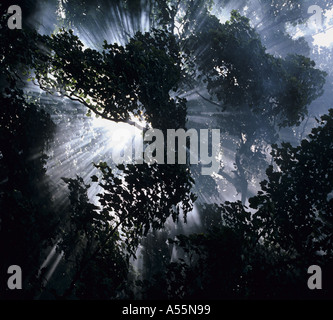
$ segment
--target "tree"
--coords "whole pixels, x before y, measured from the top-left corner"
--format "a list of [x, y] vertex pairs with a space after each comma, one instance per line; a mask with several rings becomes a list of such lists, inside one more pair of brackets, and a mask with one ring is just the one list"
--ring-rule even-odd
[[[274, 171], [271, 165], [267, 171], [268, 181], [264, 180], [261, 184], [261, 189], [256, 196], [249, 200], [251, 209], [256, 210], [251, 219], [251, 228], [246, 228], [254, 233], [256, 241], [261, 243], [277, 256], [281, 274], [288, 274], [287, 268], [293, 268], [291, 276], [300, 281], [305, 278], [305, 271], [309, 265], [316, 264], [324, 266], [332, 266], [332, 246], [331, 242], [332, 232], [332, 200], [330, 196], [332, 189], [332, 162], [330, 156], [332, 152], [332, 109], [328, 115], [322, 116], [319, 127], [313, 129], [307, 140], [303, 140], [300, 146], [294, 147], [287, 143], [282, 144], [281, 148], [274, 146], [272, 154], [279, 171]], [[228, 204], [223, 208], [224, 216], [229, 225], [233, 219], [237, 219], [235, 207], [244, 210], [239, 204]]]
[[[1, 297], [12, 297], [31, 298], [38, 289], [38, 283], [34, 283], [43, 257], [43, 252], [47, 246], [51, 245], [55, 236], [58, 222], [58, 216], [55, 212], [45, 173], [45, 165], [47, 157], [44, 153], [48, 142], [52, 139], [54, 131], [54, 125], [48, 114], [43, 111], [40, 105], [26, 101], [21, 91], [15, 88], [7, 88], [1, 92], [0, 141], [0, 206], [1, 218], [0, 238], [1, 274]], [[5, 287], [6, 282], [7, 268], [14, 263], [18, 264], [24, 271], [24, 292], [10, 292]]]
[[[43, 104], [23, 90], [24, 84], [22, 79], [32, 62], [33, 53], [37, 50], [35, 39], [36, 33], [32, 31], [24, 24], [26, 31], [20, 30], [10, 30], [7, 26], [6, 16], [2, 14], [0, 38], [2, 44], [0, 52], [0, 102], [1, 106], [0, 121], [0, 241], [1, 268], [0, 272], [1, 284], [0, 289], [2, 298], [6, 299], [11, 298], [30, 299], [41, 291], [41, 282], [38, 278], [39, 269], [44, 258], [46, 248], [52, 245], [57, 233], [58, 224], [60, 215], [56, 211], [46, 174], [45, 166], [47, 159], [46, 151], [55, 134], [55, 125], [51, 119], [50, 115], [45, 112]], [[6, 285], [7, 268], [14, 264], [19, 265], [24, 271], [23, 284], [24, 290], [9, 291]], [[27, 45], [26, 50], [22, 50], [22, 43]]]
[[290, 26], [297, 26], [306, 25], [311, 15], [307, 11], [313, 5], [319, 6], [323, 11], [331, 8], [331, 4], [324, 0], [314, 2], [306, 0], [305, 1], [295, 0], [282, 1], [270, 0], [261, 1], [258, 6], [258, 1], [246, 0], [241, 0], [234, 3], [234, 1], [216, 1], [215, 6], [219, 12], [224, 10], [228, 7], [239, 10], [240, 13], [250, 19], [254, 28], [260, 35], [264, 45], [270, 53], [284, 57], [289, 54], [300, 54], [306, 56], [310, 56], [310, 42], [307, 36], [296, 39], [292, 38], [289, 33], [287, 27]]
[[[267, 180], [261, 181], [261, 190], [249, 200], [251, 211], [240, 202], [228, 202], [212, 208], [221, 218], [219, 223], [209, 228], [205, 234], [195, 234], [188, 236], [179, 236], [175, 244], [184, 250], [188, 260], [180, 260], [168, 267], [176, 271], [176, 276], [183, 279], [183, 286], [177, 286], [177, 281], [173, 282], [175, 292], [180, 290], [183, 297], [200, 297], [210, 293], [212, 297], [265, 298], [330, 298], [332, 286], [329, 275], [333, 270], [332, 223], [333, 219], [332, 178], [333, 171], [332, 150], [333, 109], [326, 115], [322, 116], [318, 127], [314, 128], [308, 138], [297, 147], [293, 147], [288, 143], [283, 143], [281, 147], [275, 145], [272, 154], [276, 167], [270, 166], [267, 170]], [[311, 292], [307, 287], [307, 268], [313, 264], [321, 266], [326, 273], [326, 289], [318, 293]], [[190, 279], [195, 271], [199, 285]], [[223, 244], [218, 250], [219, 243]]]
[[242, 193], [242, 201], [245, 202], [247, 194], [248, 181], [252, 179], [253, 173], [265, 167], [266, 149], [270, 144], [277, 142], [278, 132], [281, 127], [299, 125], [306, 114], [308, 105], [314, 100], [321, 95], [326, 73], [314, 68], [315, 64], [308, 58], [298, 55], [290, 55], [284, 59], [275, 57], [267, 53], [261, 42], [260, 37], [250, 25], [248, 19], [233, 10], [230, 21], [222, 25], [214, 16], [207, 16], [204, 27], [197, 31], [189, 40], [189, 47], [198, 68], [198, 80], [207, 83], [207, 90], [212, 97], [216, 97], [220, 104], [219, 110], [226, 113], [219, 115], [219, 125], [225, 132], [235, 137], [238, 146], [235, 157], [235, 169], [233, 177], [224, 172], [220, 173]]
[[[70, 206], [60, 239], [57, 246], [59, 251], [63, 252], [68, 265], [66, 272], [71, 280], [64, 292], [56, 292], [56, 296], [64, 298], [92, 298], [109, 299], [122, 293], [122, 289], [126, 291], [126, 281], [129, 259], [131, 255], [135, 257], [136, 249], [143, 236], [148, 234], [149, 230], [157, 230], [162, 228], [167, 218], [171, 215], [174, 220], [178, 219], [180, 207], [179, 203], [183, 202], [182, 209], [185, 215], [190, 210], [190, 206], [186, 204], [190, 199], [184, 198], [183, 194], [190, 194], [190, 186], [186, 181], [186, 175], [177, 177], [176, 169], [169, 165], [166, 171], [156, 165], [139, 167], [130, 164], [125, 168], [122, 164], [117, 167], [123, 171], [122, 176], [116, 175], [106, 163], [99, 163], [98, 167], [103, 175], [100, 184], [103, 190], [99, 195], [100, 208], [90, 203], [87, 194], [88, 187], [84, 184], [82, 178], [72, 179], [64, 179], [70, 188]], [[103, 285], [93, 281], [91, 277], [98, 277]], [[98, 177], [92, 176], [93, 181], [98, 181]], [[96, 276], [90, 274], [91, 269]]]
[[[219, 125], [228, 134], [235, 138], [233, 143], [238, 145], [235, 157], [235, 170], [230, 174], [223, 171], [220, 174], [235, 186], [236, 190], [241, 193], [243, 203], [247, 197], [249, 181], [266, 166], [266, 148], [278, 140], [278, 131], [281, 127], [298, 125], [306, 114], [308, 105], [322, 93], [325, 73], [315, 69], [312, 61], [300, 55], [291, 55], [283, 59], [267, 54], [258, 34], [250, 26], [249, 20], [234, 11], [229, 22], [222, 25], [217, 18], [209, 14], [207, 5], [189, 2], [183, 3], [158, 3], [159, 12], [169, 13], [159, 22], [171, 31], [155, 30], [152, 35], [138, 33], [125, 47], [105, 43], [103, 53], [90, 49], [84, 50], [81, 41], [70, 32], [59, 33], [51, 39], [42, 39], [55, 54], [37, 64], [37, 81], [42, 88], [48, 91], [58, 91], [73, 100], [79, 101], [100, 116], [116, 121], [125, 121], [132, 123], [131, 115], [145, 118], [153, 127], [166, 128], [171, 125], [164, 121], [171, 116], [179, 120], [179, 124], [172, 124], [176, 129], [184, 126], [186, 111], [185, 101], [178, 97], [170, 98], [169, 91], [180, 86], [183, 91], [187, 86], [192, 89], [207, 84], [207, 89], [211, 96], [217, 98], [220, 103], [215, 103], [225, 115], [220, 116]], [[186, 13], [182, 20], [184, 32], [180, 41], [172, 35], [177, 12], [182, 10]], [[157, 90], [153, 83], [163, 83], [161, 90]], [[193, 75], [197, 77], [197, 81], [189, 80]], [[181, 48], [185, 53], [179, 54]]]
[[[161, 130], [186, 128], [189, 103], [184, 98], [195, 92], [200, 101], [190, 101], [199, 110], [203, 104], [214, 106], [219, 114], [212, 117], [233, 152], [235, 171], [220, 170], [219, 174], [241, 194], [241, 202], [209, 207], [205, 212], [206, 225], [216, 225], [203, 234], [179, 237], [169, 243], [184, 249], [185, 260], [170, 265], [155, 278], [155, 285], [147, 286], [147, 296], [163, 290], [161, 296], [176, 298], [202, 297], [209, 291], [212, 297], [282, 297], [294, 283], [290, 296], [298, 290], [302, 295], [302, 273], [309, 262], [324, 263], [316, 251], [331, 256], [331, 207], [324, 184], [319, 184], [320, 194], [315, 196], [312, 187], [306, 188], [305, 168], [315, 174], [313, 155], [331, 147], [319, 130], [313, 132], [313, 139], [299, 147], [283, 144], [281, 148], [274, 147], [272, 157], [281, 169], [281, 174], [271, 167], [267, 172], [268, 181], [262, 183], [262, 189], [250, 202], [252, 214], [244, 205], [248, 195], [249, 183], [258, 178], [267, 164], [268, 149], [278, 141], [280, 128], [299, 125], [306, 116], [309, 104], [323, 93], [325, 73], [316, 69], [313, 60], [293, 52], [308, 54], [304, 40], [295, 41], [285, 33], [287, 22], [302, 23], [306, 17], [303, 13], [308, 1], [261, 1], [258, 7], [253, 1], [239, 0], [236, 5], [246, 13], [245, 5], [250, 5], [253, 14], [261, 13], [262, 19], [253, 28], [249, 19], [233, 10], [229, 21], [222, 23], [212, 13], [213, 1], [192, 0], [144, 1], [130, 0], [113, 2], [100, 0], [95, 2], [47, 1], [54, 10], [58, 6], [58, 24], [53, 35], [40, 35], [32, 28], [10, 31], [5, 27], [1, 27], [0, 82], [4, 89], [0, 100], [6, 105], [1, 112], [0, 165], [1, 249], [7, 265], [17, 252], [26, 273], [32, 296], [40, 286], [36, 278], [47, 246], [56, 245], [61, 261], [57, 277], [61, 284], [54, 291], [56, 298], [100, 299], [133, 296], [126, 279], [130, 268], [129, 263], [143, 237], [162, 228], [169, 217], [176, 221], [182, 212], [185, 218], [196, 198], [193, 194], [195, 169], [187, 164], [164, 165], [156, 164], [122, 164], [115, 167], [113, 163], [100, 162], [94, 166], [99, 170], [91, 179], [101, 190], [94, 202], [87, 195], [91, 190], [81, 171], [76, 178], [63, 177], [69, 188], [69, 202], [56, 215], [45, 179], [45, 149], [52, 136], [54, 124], [47, 112], [55, 108], [63, 116], [68, 105], [75, 114], [84, 107], [88, 117], [92, 113], [107, 120], [135, 124], [141, 120], [147, 130], [150, 126]], [[99, 40], [106, 32], [99, 32], [92, 49], [83, 44], [81, 31], [95, 28], [95, 22], [107, 12], [115, 19], [111, 26], [121, 26], [119, 45]], [[26, 84], [31, 80], [40, 88], [56, 97], [66, 98], [66, 107], [60, 99], [52, 106], [43, 106], [43, 95], [30, 94]], [[319, 159], [320, 181], [330, 178], [330, 162]], [[213, 178], [204, 176], [204, 187], [208, 197], [213, 189], [220, 195]], [[143, 33], [142, 15], [146, 17], [145, 25], [150, 27], [149, 32]], [[295, 259], [299, 259], [293, 272], [286, 271]], [[301, 209], [300, 202], [311, 207], [310, 213]], [[278, 47], [281, 40], [288, 44], [288, 50]], [[214, 3], [226, 6], [232, 2], [225, 0]], [[5, 243], [13, 244], [13, 252], [8, 251]], [[209, 221], [208, 212], [214, 212], [214, 221]], [[295, 192], [284, 196], [285, 191], [292, 187]], [[271, 289], [281, 281], [280, 291]], [[330, 115], [322, 120], [331, 124]], [[96, 137], [91, 143], [103, 143]], [[325, 125], [322, 132], [331, 134]], [[61, 29], [72, 26], [76, 31]], [[277, 203], [284, 198], [286, 205]], [[288, 160], [296, 166], [289, 168]], [[2, 26], [7, 17], [2, 17]], [[306, 193], [302, 196], [301, 186]]]
[[122, 252], [120, 243], [121, 238], [117, 228], [112, 223], [112, 219], [106, 211], [99, 211], [98, 207], [90, 203], [87, 194], [87, 190], [88, 186], [84, 184], [83, 179], [78, 177], [77, 179], [64, 179], [68, 185], [70, 192], [69, 196], [70, 204], [68, 208], [68, 214], [65, 215], [66, 219], [62, 224], [62, 230], [59, 236], [59, 241], [57, 245], [57, 250], [63, 254], [65, 263], [64, 272], [67, 276], [67, 281], [62, 278], [62, 291], [53, 289], [52, 281], [47, 290], [58, 298], [66, 299], [70, 298], [83, 299], [108, 299], [115, 298], [125, 287], [128, 270], [128, 258], [126, 254]]
[[[117, 122], [121, 121], [133, 124], [132, 115], [148, 121], [154, 128], [165, 129], [165, 122], [172, 114], [177, 121], [172, 123], [175, 128], [182, 127], [185, 121], [186, 111], [185, 100], [177, 97], [173, 98], [169, 95], [171, 90], [176, 89], [180, 76], [180, 68], [181, 60], [174, 37], [162, 30], [155, 30], [152, 35], [139, 33], [124, 47], [115, 44], [111, 45], [105, 42], [103, 53], [90, 49], [83, 50], [83, 43], [70, 31], [65, 31], [52, 36], [41, 39], [54, 54], [47, 56], [41, 56], [35, 65], [36, 71], [36, 79], [41, 88], [51, 93], [58, 92], [67, 97], [81, 103], [101, 117]], [[156, 88], [155, 83], [162, 84]]]
[[[34, 61], [37, 81], [41, 88], [51, 93], [57, 92], [70, 99], [81, 103], [98, 115], [109, 120], [133, 123], [132, 117], [136, 116], [146, 120], [152, 126], [161, 130], [166, 134], [166, 130], [172, 128], [184, 128], [186, 113], [185, 99], [171, 96], [170, 91], [175, 91], [180, 78], [181, 60], [174, 37], [163, 30], [155, 30], [152, 35], [138, 33], [125, 47], [105, 43], [103, 53], [90, 49], [83, 50], [83, 45], [72, 32], [63, 32], [51, 37], [39, 37], [39, 41], [52, 51], [51, 55], [38, 52]], [[163, 227], [166, 220], [170, 215], [176, 220], [181, 208], [184, 215], [190, 210], [195, 197], [191, 193], [192, 180], [187, 165], [120, 165], [115, 173], [107, 163], [101, 163], [97, 166], [101, 172], [103, 193], [98, 195], [101, 208], [93, 208], [87, 203], [87, 198], [81, 199], [83, 208], [87, 207], [91, 219], [85, 220], [85, 228], [94, 226], [94, 233], [89, 233], [84, 229], [83, 243], [77, 244], [86, 254], [74, 248], [68, 250], [66, 243], [73, 244], [72, 237], [82, 233], [73, 214], [86, 217], [85, 208], [80, 214], [73, 208], [69, 211], [68, 222], [58, 247], [65, 252], [70, 251], [66, 258], [69, 262], [74, 257], [75, 265], [69, 286], [63, 297], [69, 296], [74, 293], [74, 289], [83, 281], [83, 277], [93, 262], [95, 270], [107, 258], [105, 248], [112, 244], [116, 247], [123, 243], [127, 251], [123, 261], [128, 261], [130, 255], [134, 255], [139, 241], [151, 228], [155, 230]], [[73, 190], [83, 190], [82, 181], [66, 180]], [[97, 221], [97, 210], [102, 228], [99, 232], [95, 225]], [[99, 179], [94, 175], [93, 179], [96, 183]]]

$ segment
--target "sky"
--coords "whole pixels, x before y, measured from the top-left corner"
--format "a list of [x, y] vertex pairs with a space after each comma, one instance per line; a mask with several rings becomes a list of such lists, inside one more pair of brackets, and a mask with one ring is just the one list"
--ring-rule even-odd
[[[62, 187], [59, 191], [62, 195], [66, 187], [60, 178], [62, 176], [68, 176], [69, 173], [68, 168], [72, 166], [80, 168], [80, 171], [88, 181], [92, 174], [96, 174], [97, 170], [92, 165], [93, 162], [104, 161], [108, 158], [110, 150], [117, 148], [122, 148], [134, 138], [137, 133], [134, 127], [124, 123], [117, 124], [113, 122], [93, 116], [89, 120], [89, 127], [86, 132], [82, 128], [82, 123], [78, 121], [73, 121], [65, 128], [61, 126], [61, 130], [69, 129], [63, 133], [68, 140], [53, 150], [54, 156], [51, 155], [48, 163], [48, 174], [56, 181], [60, 181], [59, 183]], [[303, 36], [312, 37], [312, 45], [333, 48], [333, 8], [322, 13], [322, 24], [314, 21], [309, 13], [309, 21], [305, 24], [294, 27], [290, 25], [287, 29], [295, 39]], [[109, 22], [105, 25], [96, 22], [99, 27], [99, 33], [110, 42], [116, 41], [120, 44], [125, 41], [118, 35], [116, 27]], [[81, 32], [80, 38], [86, 47], [94, 47], [94, 43], [91, 39], [96, 38], [96, 33], [87, 31], [86, 33]], [[43, 19], [40, 31], [48, 31], [53, 29], [53, 21], [50, 16], [44, 12], [41, 16]], [[200, 224], [198, 211], [195, 206], [193, 211], [189, 216], [189, 221], [188, 225], [196, 225]], [[222, 23], [226, 21], [230, 18], [230, 12], [231, 8], [227, 8], [220, 13], [219, 17]], [[90, 196], [93, 200], [94, 204], [98, 205], [95, 195], [100, 192], [100, 188], [96, 187], [90, 189]], [[227, 158], [227, 150], [225, 150], [224, 158], [227, 166], [233, 169], [233, 162]], [[141, 24], [143, 30], [148, 27], [147, 19], [143, 16]], [[93, 151], [90, 149], [90, 154], [85, 151], [91, 147], [92, 143], [94, 147]], [[227, 190], [223, 190], [224, 193], [231, 197]], [[64, 13], [60, 10], [58, 15], [63, 16]], [[130, 33], [132, 28], [127, 28]], [[50, 254], [54, 254], [52, 249]], [[55, 266], [50, 274], [55, 270]], [[95, 140], [100, 143], [94, 143]]]
[[298, 38], [304, 36], [312, 36], [312, 44], [315, 46], [333, 48], [333, 8], [322, 12], [322, 21], [315, 21], [309, 13], [309, 19], [307, 23], [293, 27], [290, 24], [287, 29], [294, 38]]

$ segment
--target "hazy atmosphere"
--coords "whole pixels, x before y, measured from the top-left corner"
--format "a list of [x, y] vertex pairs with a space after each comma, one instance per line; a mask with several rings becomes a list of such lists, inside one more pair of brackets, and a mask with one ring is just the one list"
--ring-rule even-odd
[[333, 299], [333, 2], [328, 0], [123, 0], [80, 1], [76, 0], [26, 0], [0, 3], [1, 16], [0, 79], [0, 299], [47, 300], [114, 300]]

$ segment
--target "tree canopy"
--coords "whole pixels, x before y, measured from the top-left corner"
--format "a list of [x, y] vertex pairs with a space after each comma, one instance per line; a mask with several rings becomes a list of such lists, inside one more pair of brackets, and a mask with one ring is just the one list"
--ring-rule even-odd
[[[283, 299], [292, 297], [303, 298], [318, 298], [328, 296], [332, 285], [329, 274], [325, 277], [327, 287], [323, 293], [311, 293], [304, 281], [308, 266], [319, 265], [328, 273], [332, 267], [332, 207], [333, 203], [332, 192], [332, 132], [333, 110], [330, 108], [329, 114], [322, 116], [318, 127], [314, 128], [309, 136], [298, 147], [293, 147], [288, 143], [283, 143], [281, 147], [275, 146], [272, 152], [274, 164], [267, 169], [267, 180], [261, 181], [261, 188], [255, 196], [249, 199], [249, 208], [239, 202], [226, 202], [219, 206], [215, 205], [205, 210], [212, 210], [208, 216], [207, 232], [201, 234], [181, 235], [171, 241], [185, 252], [185, 258], [168, 265], [165, 277], [167, 283], [163, 285], [178, 289], [168, 291], [171, 298], [208, 298], [212, 299], [235, 298]], [[154, 291], [148, 286], [147, 293]], [[187, 284], [182, 286], [178, 283]]]
[[[332, 227], [332, 149], [331, 69], [332, 49], [323, 49], [325, 57], [311, 43], [308, 36], [296, 38], [287, 29], [307, 25], [309, 1], [196, 0], [140, 1], [63, 1], [42, 0], [18, 3], [23, 9], [23, 28], [13, 30], [7, 27], [8, 14], [5, 5], [1, 5], [0, 48], [0, 260], [0, 299], [111, 299], [132, 298], [199, 299], [308, 298], [329, 297], [332, 283], [325, 278], [327, 288], [319, 293], [310, 291], [306, 286], [307, 268], [311, 265], [320, 265], [327, 277], [333, 266]], [[111, 147], [105, 138], [90, 131], [95, 119], [103, 119], [109, 128], [120, 123], [140, 127], [142, 136], [150, 128], [159, 129], [167, 137], [167, 130], [219, 128], [223, 151], [220, 170], [209, 176], [199, 175], [203, 159], [196, 165], [189, 163], [190, 151], [188, 147], [186, 163], [166, 164], [168, 148], [164, 145], [164, 163], [114, 163], [109, 157]], [[24, 271], [23, 291], [18, 292], [7, 287], [8, 266], [18, 264]], [[301, 132], [299, 141], [284, 139], [290, 133]], [[316, 1], [323, 11], [332, 8], [327, 1]], [[50, 21], [39, 21], [37, 12], [43, 12]], [[324, 111], [312, 117], [319, 103]], [[312, 132], [303, 140], [311, 124]], [[174, 151], [177, 159], [179, 138]], [[144, 141], [143, 149], [149, 147], [149, 141]], [[208, 143], [207, 150], [212, 150], [212, 143]]]

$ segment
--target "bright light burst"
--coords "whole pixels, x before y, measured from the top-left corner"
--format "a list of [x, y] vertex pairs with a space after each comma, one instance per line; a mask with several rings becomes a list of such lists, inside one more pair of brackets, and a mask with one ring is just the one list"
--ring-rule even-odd
[[125, 123], [121, 122], [117, 123], [109, 120], [98, 117], [93, 117], [92, 122], [92, 129], [100, 131], [102, 135], [107, 150], [118, 149], [123, 149], [133, 142], [134, 138], [141, 135], [141, 131], [138, 127]]

